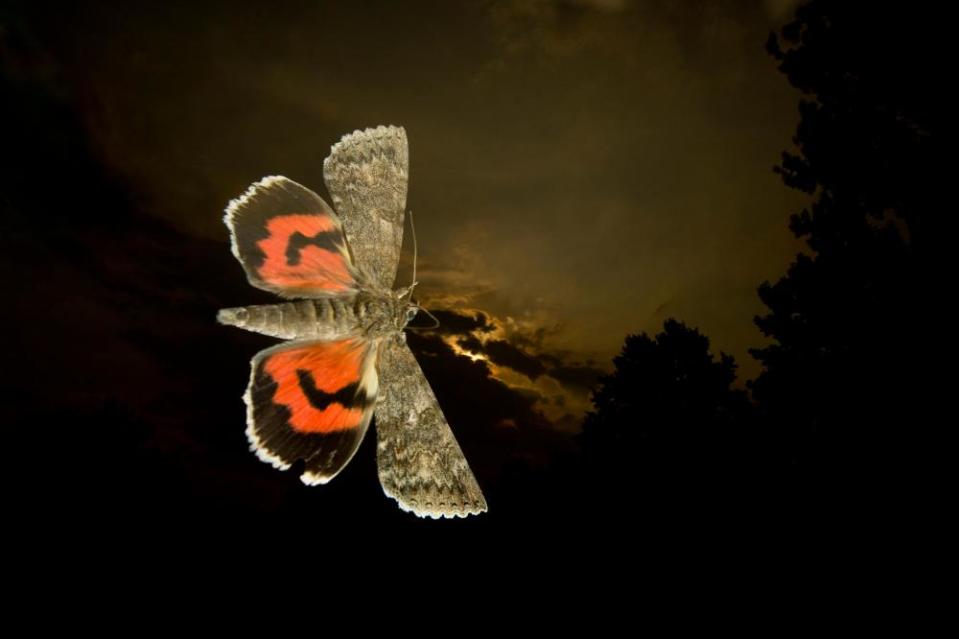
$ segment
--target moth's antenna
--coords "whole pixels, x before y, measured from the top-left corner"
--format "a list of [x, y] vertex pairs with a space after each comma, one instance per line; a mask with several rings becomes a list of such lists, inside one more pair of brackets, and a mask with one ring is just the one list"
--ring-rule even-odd
[[410, 287], [410, 294], [412, 297], [412, 292], [417, 283], [416, 277], [417, 255], [417, 243], [415, 230], [415, 226], [413, 218], [413, 211], [409, 210], [409, 217], [413, 239], [414, 249], [413, 266], [412, 283]]
[[[409, 216], [414, 245], [413, 268], [413, 274], [411, 286], [409, 288], [410, 301], [412, 302], [412, 293], [414, 288], [418, 283], [416, 278], [417, 256], [417, 242], [413, 217], [413, 211], [409, 210]], [[439, 328], [440, 324], [439, 320], [428, 310], [416, 304], [417, 309], [427, 314], [435, 323], [431, 326], [407, 326], [408, 329], [414, 330]]]

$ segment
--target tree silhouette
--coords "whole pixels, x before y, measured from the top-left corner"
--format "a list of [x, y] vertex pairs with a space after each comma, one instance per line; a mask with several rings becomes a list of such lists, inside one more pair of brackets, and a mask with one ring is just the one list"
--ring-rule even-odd
[[749, 419], [750, 405], [745, 392], [733, 388], [736, 366], [733, 357], [721, 353], [717, 361], [709, 352], [709, 338], [673, 319], [665, 321], [663, 331], [654, 337], [644, 334], [627, 336], [621, 352], [613, 361], [615, 370], [602, 378], [592, 397], [594, 408], [585, 418], [582, 439], [585, 455], [594, 475], [610, 482], [615, 490], [642, 491], [650, 498], [670, 498], [676, 493], [705, 494], [735, 475], [741, 463], [745, 429]]
[[814, 1], [798, 8], [795, 19], [766, 45], [790, 81], [806, 95], [800, 105], [801, 120], [794, 140], [798, 153], [785, 153], [778, 171], [787, 185], [814, 195], [812, 208], [791, 217], [791, 230], [808, 243], [810, 254], [799, 254], [783, 279], [760, 286], [759, 296], [770, 311], [755, 321], [774, 344], [751, 351], [765, 368], [751, 387], [770, 428], [783, 434], [782, 449], [805, 481], [812, 480], [834, 492], [838, 486], [864, 488], [873, 495], [905, 484], [901, 481], [914, 456], [910, 443], [921, 440], [925, 361], [932, 343], [919, 312], [925, 298], [929, 244], [934, 241], [935, 187], [934, 135], [940, 127], [936, 97], [935, 36], [928, 32], [929, 18], [879, 6]]

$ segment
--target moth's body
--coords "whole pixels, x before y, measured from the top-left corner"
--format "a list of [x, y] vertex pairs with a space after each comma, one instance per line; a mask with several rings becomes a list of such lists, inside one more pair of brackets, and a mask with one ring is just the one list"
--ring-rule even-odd
[[403, 330], [416, 311], [416, 307], [404, 299], [405, 289], [400, 289], [392, 292], [365, 290], [342, 296], [299, 300], [276, 304], [256, 305], [220, 310], [217, 319], [222, 323], [273, 337], [289, 340], [336, 340], [360, 337], [375, 339], [393, 336], [400, 339], [404, 338]]
[[336, 476], [356, 453], [375, 412], [377, 437], [377, 465], [381, 486], [405, 510], [427, 517], [461, 517], [486, 511], [486, 501], [426, 379], [405, 341], [404, 329], [419, 308], [412, 302], [413, 286], [393, 290], [402, 246], [408, 173], [408, 151], [405, 131], [399, 127], [376, 127], [344, 136], [324, 161], [324, 177], [336, 211], [313, 191], [282, 176], [264, 177], [228, 205], [224, 220], [231, 233], [231, 248], [252, 285], [287, 299], [282, 303], [222, 309], [216, 317], [221, 323], [285, 340], [256, 354], [251, 361], [251, 375], [244, 398], [247, 408], [247, 439], [258, 458], [284, 470], [299, 462], [301, 480], [308, 485], [326, 483]]

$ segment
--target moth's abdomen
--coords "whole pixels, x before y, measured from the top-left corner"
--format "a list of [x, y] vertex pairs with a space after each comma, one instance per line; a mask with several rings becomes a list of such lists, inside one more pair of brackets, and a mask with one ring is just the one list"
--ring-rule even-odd
[[353, 297], [348, 296], [319, 299], [311, 299], [271, 305], [257, 305], [219, 310], [217, 318], [220, 323], [283, 339], [318, 339], [327, 340], [340, 339], [355, 335], [361, 328], [362, 305]]

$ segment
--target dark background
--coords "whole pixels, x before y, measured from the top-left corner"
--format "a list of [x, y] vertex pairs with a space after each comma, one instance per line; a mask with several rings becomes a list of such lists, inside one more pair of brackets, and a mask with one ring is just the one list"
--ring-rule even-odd
[[[880, 8], [873, 3], [636, 3], [608, 2], [283, 4], [278, 7], [174, 3], [5, 3], [0, 10], [0, 66], [5, 360], [1, 412], [7, 431], [8, 493], [31, 540], [82, 541], [83, 552], [141, 557], [148, 548], [203, 552], [230, 546], [284, 564], [365, 553], [384, 561], [407, 561], [404, 548], [429, 548], [434, 558], [484, 552], [614, 565], [687, 552], [801, 554], [824, 548], [852, 554], [903, 547], [899, 533], [920, 531], [933, 511], [943, 418], [931, 418], [942, 291], [932, 286], [933, 256], [943, 255], [944, 179], [936, 161], [943, 113], [940, 22], [913, 4]], [[272, 340], [216, 325], [217, 308], [271, 301], [246, 283], [220, 222], [224, 203], [264, 174], [285, 173], [322, 192], [321, 159], [343, 132], [383, 123], [404, 124], [412, 141], [411, 207], [417, 211], [423, 294], [442, 321], [441, 329], [408, 337], [489, 500], [490, 513], [462, 521], [422, 521], [398, 510], [377, 485], [373, 436], [334, 483], [312, 489], [258, 461], [246, 448], [242, 396], [250, 357]], [[279, 541], [324, 543], [293, 559]]]

